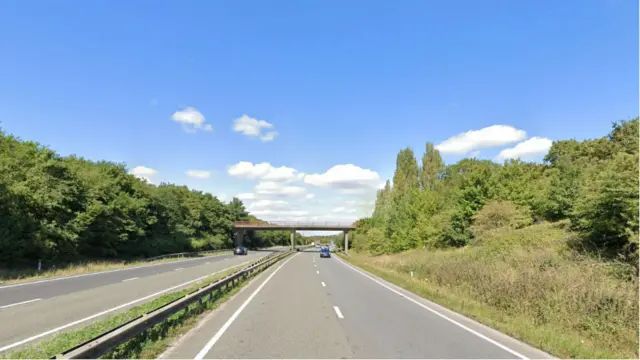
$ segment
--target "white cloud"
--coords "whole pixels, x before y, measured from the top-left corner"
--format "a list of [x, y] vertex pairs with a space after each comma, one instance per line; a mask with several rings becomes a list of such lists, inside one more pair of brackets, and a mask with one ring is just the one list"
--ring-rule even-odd
[[152, 178], [152, 177], [158, 173], [157, 170], [143, 166], [136, 166], [136, 167], [130, 170], [129, 173], [149, 183], [153, 183]]
[[279, 182], [287, 182], [295, 180], [300, 177], [297, 170], [289, 167], [281, 166], [277, 168], [266, 162], [257, 164], [253, 164], [250, 162], [242, 161], [233, 165], [228, 168], [228, 174], [234, 177], [249, 179], [258, 179], [266, 181]]
[[256, 198], [255, 194], [251, 193], [241, 193], [236, 196], [239, 200], [251, 200]]
[[304, 197], [307, 199], [311, 199], [315, 198], [315, 194], [308, 194]]
[[552, 140], [541, 137], [534, 137], [517, 144], [515, 147], [504, 149], [497, 155], [496, 159], [500, 161], [502, 160], [509, 159], [525, 158], [544, 154], [548, 152], [552, 145]]
[[272, 131], [260, 136], [260, 140], [263, 142], [268, 142], [273, 141], [278, 134], [278, 132], [274, 131]]
[[137, 166], [131, 170], [130, 173], [134, 175], [147, 176], [151, 176], [157, 174], [157, 170], [143, 166]]
[[265, 195], [288, 196], [300, 195], [305, 193], [306, 189], [302, 187], [294, 186], [287, 186], [281, 183], [270, 181], [263, 181], [255, 185], [254, 192], [259, 195]]
[[233, 126], [233, 130], [241, 133], [247, 136], [254, 137], [259, 137], [264, 142], [273, 141], [278, 134], [276, 131], [270, 131], [262, 135], [262, 131], [268, 129], [272, 129], [274, 125], [264, 120], [260, 120], [250, 117], [244, 113], [242, 116], [234, 120]]
[[443, 153], [464, 154], [477, 149], [501, 146], [523, 140], [527, 136], [525, 131], [517, 129], [511, 126], [503, 125], [494, 125], [478, 130], [471, 130], [452, 137], [437, 145], [436, 149]]
[[337, 207], [332, 210], [332, 212], [337, 213], [345, 213], [347, 214], [356, 212], [356, 209], [344, 207]]
[[254, 211], [264, 210], [285, 209], [290, 207], [289, 202], [282, 200], [274, 200], [262, 199], [264, 200], [259, 200], [252, 203], [246, 208], [250, 211]]
[[172, 119], [177, 122], [182, 124], [184, 130], [188, 132], [194, 132], [199, 129], [205, 131], [212, 131], [213, 129], [212, 125], [205, 123], [205, 118], [203, 114], [196, 109], [192, 107], [188, 107], [183, 110], [175, 112], [172, 116]]
[[267, 209], [263, 210], [258, 210], [250, 213], [255, 216], [262, 218], [266, 220], [275, 220], [282, 221], [299, 220], [299, 218], [307, 216], [310, 212], [303, 210], [278, 210]]
[[186, 171], [186, 175], [187, 175], [194, 178], [202, 179], [206, 179], [210, 178], [211, 174], [211, 172], [210, 171], [202, 170], [190, 170]]
[[308, 184], [320, 187], [341, 189], [348, 193], [352, 193], [362, 191], [358, 189], [375, 188], [379, 185], [380, 177], [377, 172], [368, 169], [364, 169], [352, 164], [345, 164], [343, 165], [336, 165], [329, 169], [324, 174], [313, 174], [304, 176], [304, 182]]

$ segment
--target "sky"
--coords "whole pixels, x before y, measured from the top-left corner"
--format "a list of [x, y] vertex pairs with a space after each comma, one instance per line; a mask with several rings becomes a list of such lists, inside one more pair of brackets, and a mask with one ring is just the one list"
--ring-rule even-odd
[[370, 214], [378, 187], [393, 176], [397, 152], [408, 145], [421, 157], [427, 141], [435, 143], [448, 164], [469, 156], [497, 161], [513, 158], [539, 162], [555, 140], [597, 138], [609, 133], [612, 122], [638, 116], [638, 2], [634, 0], [457, 0], [241, 1], [61, 0], [55, 1], [5, 0], [0, 5], [0, 127], [8, 133], [44, 144], [64, 155], [75, 154], [93, 160], [107, 160], [126, 163], [129, 171], [153, 183], [172, 182], [211, 193], [226, 201], [238, 195], [250, 211], [262, 219], [277, 221], [349, 222]]

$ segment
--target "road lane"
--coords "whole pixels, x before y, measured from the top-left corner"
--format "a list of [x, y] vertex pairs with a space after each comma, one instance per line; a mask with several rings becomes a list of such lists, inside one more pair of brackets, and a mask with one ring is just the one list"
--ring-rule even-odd
[[[164, 358], [196, 358], [199, 352], [206, 358], [475, 358], [510, 359], [523, 357], [550, 358], [547, 354], [465, 318], [463, 327], [417, 305], [377, 282], [350, 268], [335, 258], [321, 259], [317, 253], [303, 252], [296, 255], [275, 273], [271, 270], [260, 276], [224, 307], [209, 315], [207, 319], [165, 354]], [[455, 315], [458, 320], [462, 315]]]
[[236, 297], [210, 317], [205, 323], [200, 325], [181, 342], [162, 357], [175, 359], [186, 358], [193, 359], [220, 330], [253, 293], [263, 284], [262, 288], [221, 335], [218, 340], [206, 354], [204, 358], [339, 358], [350, 352], [347, 341], [329, 300], [320, 284], [311, 262], [311, 254], [302, 252], [292, 256], [273, 277], [269, 278], [278, 267], [272, 267], [256, 279]]
[[[65, 277], [61, 277], [0, 286], [0, 306], [9, 305], [36, 298], [45, 299], [104, 286], [135, 278], [142, 278], [172, 271], [180, 271], [187, 268], [197, 267], [205, 264], [228, 260], [234, 258], [234, 254], [228, 253], [227, 254], [208, 256], [139, 266], [113, 270]], [[278, 249], [249, 251], [249, 253], [262, 253], [267, 254]]]
[[126, 268], [109, 271], [84, 274], [78, 276], [62, 277], [0, 286], [0, 306], [19, 302], [34, 298], [39, 298], [44, 299], [103, 286], [120, 282], [124, 280], [136, 277], [141, 278], [172, 271], [178, 268], [196, 267], [208, 262], [213, 262], [222, 261], [233, 257], [232, 253], [223, 255], [211, 256], [145, 265], [138, 267]]
[[192, 284], [181, 286], [183, 284], [242, 263], [256, 260], [271, 253], [252, 251], [249, 255], [232, 257], [224, 261], [218, 261], [191, 267], [186, 267], [181, 271], [170, 271], [129, 281], [123, 281], [103, 286], [75, 292], [7, 308], [0, 309], [0, 344], [0, 352], [16, 349], [25, 344], [34, 341], [39, 341], [48, 336], [48, 332], [55, 332], [85, 325], [100, 318], [118, 313], [142, 304], [164, 294], [160, 292], [173, 287], [175, 291]]

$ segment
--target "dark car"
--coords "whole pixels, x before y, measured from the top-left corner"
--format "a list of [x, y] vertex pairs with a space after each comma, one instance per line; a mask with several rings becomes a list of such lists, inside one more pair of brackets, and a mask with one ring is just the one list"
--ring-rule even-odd
[[326, 257], [329, 258], [331, 257], [331, 253], [329, 247], [322, 247], [320, 251], [320, 257], [322, 258]]
[[248, 251], [246, 247], [237, 247], [234, 251], [234, 255], [247, 255], [248, 253]]

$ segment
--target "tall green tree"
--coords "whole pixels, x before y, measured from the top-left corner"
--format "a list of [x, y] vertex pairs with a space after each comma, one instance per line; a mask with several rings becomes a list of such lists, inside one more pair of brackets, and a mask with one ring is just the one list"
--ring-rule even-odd
[[438, 150], [434, 148], [433, 143], [427, 141], [425, 148], [425, 152], [422, 157], [422, 165], [420, 169], [420, 185], [423, 190], [435, 190], [436, 185], [440, 178], [444, 169], [445, 165]]

